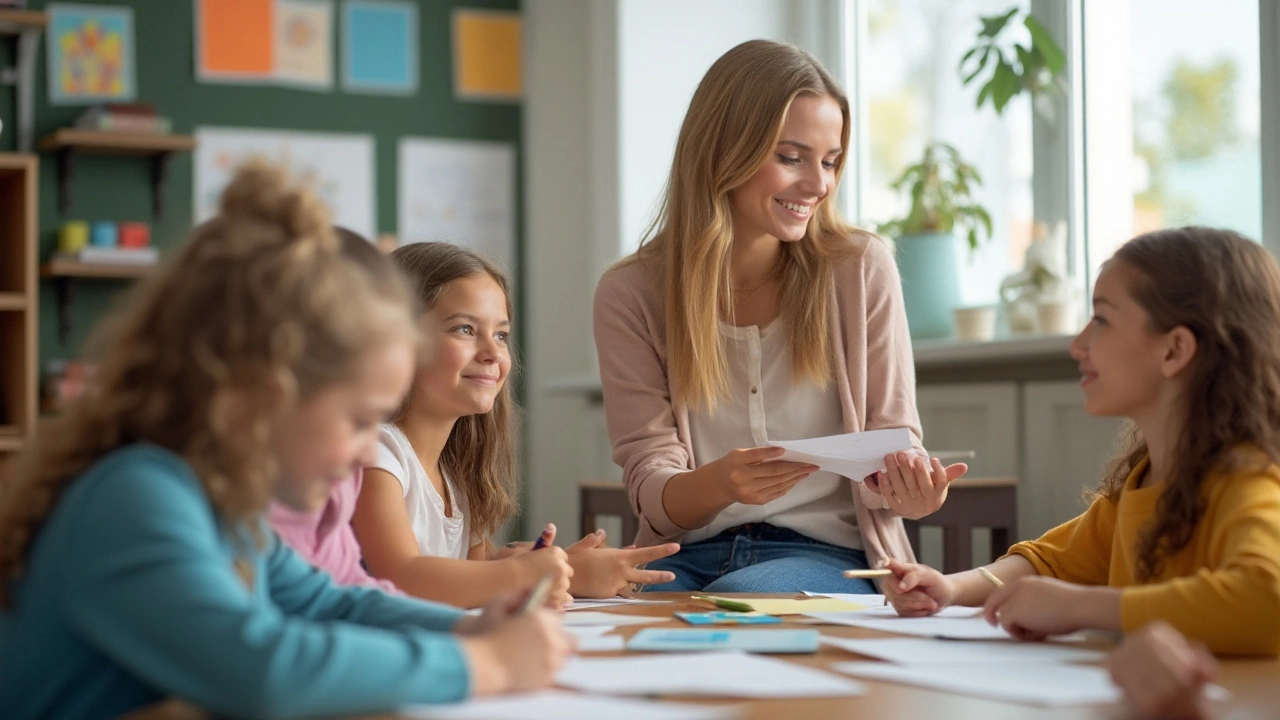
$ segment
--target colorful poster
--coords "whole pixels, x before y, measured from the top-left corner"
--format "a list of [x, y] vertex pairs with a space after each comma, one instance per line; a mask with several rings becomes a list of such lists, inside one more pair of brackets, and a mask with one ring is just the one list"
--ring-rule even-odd
[[367, 0], [349, 0], [343, 4], [342, 48], [343, 82], [344, 91], [389, 94], [414, 94], [418, 87], [418, 42], [419, 34], [417, 9], [413, 3]]
[[134, 43], [132, 10], [128, 8], [52, 3], [47, 8], [49, 19], [47, 31], [49, 93], [50, 103], [57, 105], [88, 104], [134, 100], [136, 96]]
[[195, 18], [196, 77], [203, 82], [270, 82], [275, 69], [275, 0], [197, 0]]
[[405, 137], [400, 140], [398, 151], [398, 230], [400, 242], [448, 241], [474, 249], [499, 262], [516, 277], [515, 149], [508, 143], [468, 141]]
[[219, 197], [237, 167], [250, 157], [259, 156], [282, 164], [299, 178], [305, 178], [330, 208], [334, 222], [370, 238], [376, 237], [375, 200], [374, 141], [372, 136], [360, 134], [336, 134], [220, 127], [202, 127], [195, 130], [197, 143], [193, 184], [195, 221], [200, 222], [212, 217], [217, 211]]
[[455, 96], [460, 99], [511, 102], [519, 101], [522, 95], [521, 38], [521, 19], [519, 13], [470, 9], [460, 9], [453, 12], [453, 33], [454, 87]]
[[317, 89], [330, 89], [333, 84], [333, 4], [326, 0], [278, 0], [275, 13], [275, 78], [284, 83], [293, 83]]

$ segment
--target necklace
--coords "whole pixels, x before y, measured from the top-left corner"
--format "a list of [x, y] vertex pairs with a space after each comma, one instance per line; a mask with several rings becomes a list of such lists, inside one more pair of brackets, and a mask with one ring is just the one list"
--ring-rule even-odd
[[733, 287], [735, 298], [732, 305], [736, 306], [746, 302], [767, 284], [776, 279], [778, 273], [776, 268], [750, 289]]

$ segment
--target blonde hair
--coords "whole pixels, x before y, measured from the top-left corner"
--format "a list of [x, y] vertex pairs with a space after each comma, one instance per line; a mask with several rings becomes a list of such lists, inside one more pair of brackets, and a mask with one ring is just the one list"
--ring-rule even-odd
[[791, 102], [800, 95], [833, 98], [842, 111], [841, 155], [836, 161], [836, 179], [825, 201], [817, 206], [802, 241], [782, 245], [780, 306], [787, 323], [794, 379], [826, 385], [832, 375], [833, 349], [829, 329], [835, 260], [858, 252], [872, 236], [844, 222], [833, 202], [849, 145], [850, 115], [848, 99], [816, 59], [791, 45], [757, 39], [733, 47], [712, 65], [696, 90], [679, 133], [672, 167], [658, 215], [639, 250], [621, 263], [651, 258], [663, 264], [667, 345], [675, 400], [712, 409], [729, 391], [726, 349], [717, 329], [719, 316], [733, 307], [730, 254], [734, 233], [730, 193], [750, 180], [774, 155]]
[[[519, 413], [511, 397], [511, 386], [516, 372], [515, 347], [509, 343], [508, 348], [512, 358], [512, 371], [498, 392], [492, 409], [486, 413], [461, 417], [455, 423], [440, 456], [441, 469], [460, 487], [465, 498], [469, 524], [479, 536], [489, 537], [519, 509], [516, 499], [516, 446], [515, 439]], [[406, 274], [423, 312], [432, 309], [449, 284], [458, 279], [487, 275], [499, 286], [504, 295], [508, 317], [512, 316], [509, 282], [499, 267], [482, 256], [469, 250], [445, 242], [428, 242], [402, 246], [390, 253], [391, 260]], [[410, 410], [410, 402], [416, 393], [412, 390], [393, 421], [400, 422]]]
[[28, 550], [68, 485], [113, 449], [136, 443], [152, 443], [182, 456], [195, 473], [222, 521], [243, 531], [247, 542], [262, 543], [258, 518], [265, 511], [278, 471], [271, 445], [273, 430], [292, 409], [319, 390], [352, 377], [370, 350], [418, 337], [407, 286], [394, 273], [381, 278], [342, 254], [325, 209], [311, 192], [292, 186], [282, 170], [255, 160], [239, 170], [221, 198], [220, 215], [195, 229], [178, 254], [135, 289], [125, 307], [108, 318], [95, 337], [98, 375], [82, 397], [39, 434], [0, 502], [0, 606], [8, 606], [10, 582], [21, 575]]

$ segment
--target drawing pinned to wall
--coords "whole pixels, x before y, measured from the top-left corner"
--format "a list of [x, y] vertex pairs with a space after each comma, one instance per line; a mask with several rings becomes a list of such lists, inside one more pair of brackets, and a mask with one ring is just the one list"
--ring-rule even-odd
[[515, 148], [507, 143], [415, 138], [401, 138], [398, 150], [398, 227], [400, 242], [447, 241], [472, 248], [499, 262], [516, 276], [515, 207]]
[[376, 235], [374, 145], [373, 136], [358, 134], [339, 134], [215, 127], [202, 127], [195, 130], [197, 142], [193, 182], [195, 222], [200, 222], [213, 216], [217, 210], [218, 199], [235, 169], [249, 157], [260, 156], [281, 163], [299, 177], [306, 178], [317, 193], [329, 206], [334, 222], [369, 237]]
[[414, 94], [418, 88], [418, 52], [419, 32], [417, 8], [413, 3], [382, 0], [347, 0], [343, 5], [342, 36], [342, 89], [353, 92], [390, 94]]
[[278, 0], [275, 15], [275, 77], [284, 83], [295, 83], [314, 88], [330, 89], [333, 84], [333, 4], [325, 0]]
[[196, 77], [200, 82], [270, 82], [275, 66], [275, 45], [274, 32], [275, 0], [197, 0], [195, 23]]
[[455, 96], [460, 99], [511, 102], [519, 101], [522, 95], [521, 38], [521, 20], [520, 13], [471, 9], [458, 9], [453, 12], [452, 27]]
[[128, 101], [136, 98], [133, 17], [131, 8], [53, 3], [47, 7], [49, 18], [47, 32], [49, 95], [50, 103], [56, 105], [89, 104], [105, 101]]

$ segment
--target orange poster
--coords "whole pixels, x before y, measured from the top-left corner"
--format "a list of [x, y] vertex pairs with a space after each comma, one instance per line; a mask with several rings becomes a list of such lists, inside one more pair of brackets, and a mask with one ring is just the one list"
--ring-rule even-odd
[[455, 11], [453, 15], [454, 69], [454, 86], [457, 97], [461, 99], [505, 101], [519, 101], [522, 92], [521, 43], [521, 21], [519, 13], [467, 9]]
[[196, 19], [197, 49], [197, 78], [201, 80], [270, 80], [275, 69], [274, 46], [274, 0], [198, 0]]

